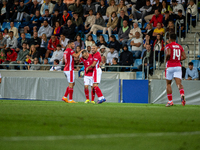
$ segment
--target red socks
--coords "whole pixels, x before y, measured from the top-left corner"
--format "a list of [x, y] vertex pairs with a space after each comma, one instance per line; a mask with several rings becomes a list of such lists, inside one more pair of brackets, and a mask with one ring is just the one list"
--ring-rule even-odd
[[172, 101], [172, 94], [167, 94], [168, 100], [171, 101]]
[[180, 95], [184, 95], [184, 89], [180, 89], [180, 91], [179, 89]]
[[69, 92], [69, 86], [68, 86], [64, 95], [64, 97], [67, 97]]
[[94, 101], [95, 97], [95, 90], [93, 90], [95, 89], [91, 90], [91, 97], [92, 97], [91, 101]]
[[99, 87], [97, 86], [94, 87], [94, 88], [96, 95], [97, 93], [98, 98], [103, 97], [103, 95]]
[[73, 100], [73, 88], [69, 88], [69, 100]]
[[89, 90], [87, 89], [83, 90], [85, 91], [85, 95], [87, 100], [89, 99]]

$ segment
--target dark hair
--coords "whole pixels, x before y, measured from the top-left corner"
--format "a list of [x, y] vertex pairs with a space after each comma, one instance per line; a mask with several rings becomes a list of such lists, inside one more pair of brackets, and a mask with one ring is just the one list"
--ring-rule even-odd
[[12, 53], [13, 51], [9, 48], [5, 51], [10, 52]]
[[11, 33], [13, 34], [13, 31], [8, 32]]
[[88, 41], [88, 38], [91, 37], [92, 37], [92, 41], [94, 41], [92, 35], [91, 34], [89, 35], [88, 36], [86, 40]]
[[113, 59], [117, 62], [118, 62], [118, 58], [114, 57]]
[[46, 9], [44, 10], [49, 12], [49, 9]]
[[103, 38], [103, 42], [106, 43], [105, 40], [104, 36], [102, 35], [99, 36]]
[[176, 39], [176, 34], [170, 34], [170, 39], [175, 41]]
[[146, 2], [150, 2], [150, 0], [146, 0]]
[[90, 8], [89, 12], [92, 11], [93, 12], [92, 8], [91, 10]]
[[25, 42], [23, 42], [22, 45], [24, 44], [28, 44]]
[[116, 12], [114, 10], [111, 14], [111, 16], [114, 14], [117, 16]]
[[62, 33], [60, 35], [66, 36]]
[[59, 12], [59, 9], [55, 9], [54, 12], [57, 12], [55, 11]]
[[57, 59], [53, 60], [58, 64], [59, 64], [59, 60]]
[[[162, 43], [163, 38], [164, 37], [160, 34], [156, 34], [160, 36], [160, 40]], [[158, 42], [157, 35], [156, 37], [156, 44]]]
[[19, 1], [24, 3], [24, 1], [22, 0]]
[[169, 11], [166, 11], [165, 14], [169, 14]]
[[43, 59], [48, 61], [48, 58], [45, 58]]
[[99, 12], [98, 11], [96, 15], [99, 14], [100, 16], [100, 18], [102, 18], [102, 14]]
[[193, 62], [189, 62], [188, 64], [189, 66], [193, 66]]
[[155, 9], [160, 13], [161, 13], [161, 10], [159, 9]]
[[7, 31], [8, 34], [8, 28], [3, 29]]
[[180, 13], [182, 13], [182, 10], [180, 9], [177, 11]]
[[89, 52], [87, 50], [83, 50], [82, 53], [82, 54], [87, 53]]
[[56, 21], [55, 24], [58, 23], [59, 23], [59, 27], [60, 26], [60, 22], [58, 21]]
[[59, 45], [58, 43], [56, 47], [61, 47], [60, 43]]
[[115, 35], [111, 35], [110, 37], [114, 39], [115, 42], [116, 40], [116, 39]]
[[77, 37], [80, 36], [80, 47], [82, 47], [82, 42], [80, 33], [79, 35], [78, 33], [76, 37], [75, 38], [77, 42]]
[[75, 41], [73, 40], [69, 40], [68, 43], [69, 44], [73, 43]]
[[124, 47], [126, 47], [128, 51], [128, 45], [125, 44], [123, 47], [123, 51], [124, 49]]
[[48, 24], [48, 21], [46, 19], [42, 22], [45, 22], [45, 20]]

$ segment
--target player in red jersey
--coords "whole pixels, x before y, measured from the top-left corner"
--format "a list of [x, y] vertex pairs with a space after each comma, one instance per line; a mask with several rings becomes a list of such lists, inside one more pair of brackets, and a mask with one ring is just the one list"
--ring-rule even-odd
[[170, 37], [170, 44], [167, 44], [165, 48], [166, 54], [166, 68], [165, 73], [167, 88], [167, 96], [169, 101], [166, 106], [167, 107], [173, 106], [172, 95], [172, 91], [171, 84], [173, 77], [175, 80], [176, 84], [179, 89], [179, 90], [181, 97], [181, 101], [183, 106], [185, 105], [186, 101], [185, 102], [184, 88], [181, 82], [182, 80], [182, 72], [180, 60], [181, 61], [186, 59], [186, 55], [181, 45], [180, 45], [175, 42], [176, 40], [176, 34], [171, 34]]
[[97, 93], [98, 99], [97, 103], [100, 104], [106, 101], [106, 100], [103, 95], [99, 87], [98, 86], [99, 82], [100, 84], [102, 71], [99, 65], [101, 61], [101, 54], [97, 51], [97, 47], [96, 46], [92, 46], [92, 50], [91, 48], [93, 55], [93, 62], [91, 66], [90, 64], [90, 66], [86, 68], [86, 72], [88, 72], [90, 68], [93, 68], [93, 81], [94, 81], [93, 85], [96, 95]]
[[84, 89], [85, 87], [84, 91], [85, 93], [86, 99], [85, 103], [89, 103], [90, 102], [89, 97], [89, 91], [88, 87], [90, 84], [91, 88], [91, 97], [92, 95], [91, 103], [95, 104], [94, 100], [95, 96], [95, 92], [93, 86], [93, 68], [91, 68], [87, 71], [89, 72], [86, 72], [86, 68], [90, 66], [91, 64], [92, 66], [93, 60], [93, 56], [90, 54], [85, 50], [82, 52], [82, 58], [80, 58], [80, 62], [83, 62], [85, 70], [84, 68]]
[[[78, 53], [76, 54], [73, 50], [75, 46], [73, 41], [69, 41], [68, 43], [68, 47], [65, 51], [63, 57], [63, 61], [65, 62], [64, 73], [68, 80], [69, 84], [63, 97], [62, 100], [68, 103], [75, 103], [75, 101], [73, 101], [73, 88], [75, 84], [74, 79], [75, 79], [74, 70], [74, 57], [79, 57], [79, 56], [83, 50], [82, 50]], [[68, 101], [67, 97], [69, 93], [69, 99]]]

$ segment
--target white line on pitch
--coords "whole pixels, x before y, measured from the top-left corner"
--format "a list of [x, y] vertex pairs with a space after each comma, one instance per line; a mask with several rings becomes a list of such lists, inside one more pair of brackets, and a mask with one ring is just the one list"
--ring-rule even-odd
[[157, 137], [166, 136], [183, 135], [181, 136], [188, 135], [200, 135], [200, 131], [196, 131], [192, 132], [167, 132], [149, 133], [139, 133], [121, 134], [107, 134], [85, 135], [81, 135], [57, 136], [26, 136], [8, 137], [0, 137], [0, 141], [47, 141], [64, 140], [73, 140], [90, 139], [107, 138], [122, 138], [137, 137], [141, 137], [139, 136], [146, 137]]

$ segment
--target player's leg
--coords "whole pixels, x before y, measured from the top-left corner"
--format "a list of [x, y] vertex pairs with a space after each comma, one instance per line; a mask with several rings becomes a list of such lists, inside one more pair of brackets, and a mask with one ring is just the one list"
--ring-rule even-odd
[[167, 102], [166, 107], [168, 107], [173, 106], [172, 91], [171, 84], [173, 77], [173, 68], [168, 68], [165, 70], [166, 84], [166, 89], [167, 93], [168, 103]]
[[68, 83], [69, 81], [69, 99], [68, 103], [75, 103], [75, 101], [73, 99], [73, 88], [75, 84], [74, 79], [75, 81], [75, 77], [73, 69], [71, 72], [70, 70], [70, 77]]
[[95, 98], [95, 91], [93, 86], [91, 86], [91, 95], [92, 99], [91, 97], [91, 103], [95, 104], [94, 100]]
[[89, 97], [89, 92], [88, 85], [85, 85], [84, 88], [85, 95], [86, 99], [85, 103], [89, 103], [90, 102]]
[[[69, 93], [69, 85], [66, 89], [66, 91], [62, 99], [64, 101], [68, 103], [68, 101], [67, 97]], [[64, 71], [64, 74], [68, 80], [69, 77], [69, 72], [68, 71]]]

